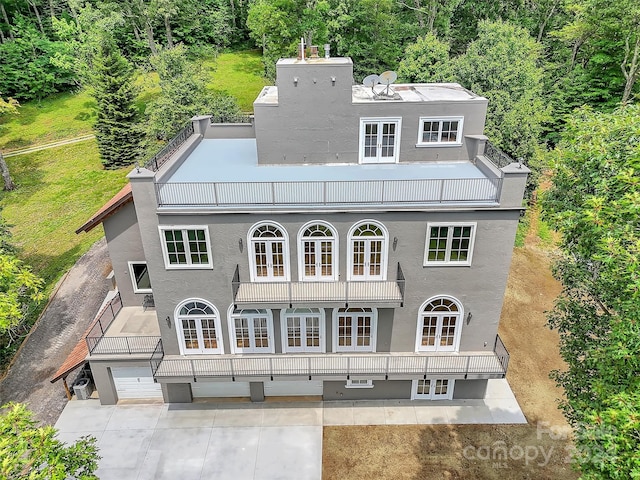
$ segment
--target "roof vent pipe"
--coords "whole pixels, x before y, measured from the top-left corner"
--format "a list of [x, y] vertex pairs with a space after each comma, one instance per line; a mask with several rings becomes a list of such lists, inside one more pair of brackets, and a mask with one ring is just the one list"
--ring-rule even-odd
[[329, 59], [330, 57], [330, 44], [324, 44], [325, 58], [325, 59]]
[[305, 60], [305, 49], [304, 38], [300, 38], [300, 42], [298, 45], [298, 54], [297, 59], [302, 61], [303, 63]]

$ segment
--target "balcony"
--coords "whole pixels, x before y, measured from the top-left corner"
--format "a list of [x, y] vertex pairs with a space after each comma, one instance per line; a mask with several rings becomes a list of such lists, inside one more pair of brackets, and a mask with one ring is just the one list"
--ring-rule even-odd
[[343, 305], [347, 307], [356, 305], [390, 307], [402, 307], [404, 302], [405, 280], [401, 266], [398, 262], [396, 281], [351, 281], [315, 282], [241, 282], [239, 276], [239, 265], [236, 266], [232, 282], [232, 290], [235, 307], [244, 307], [264, 305], [287, 305], [291, 308], [297, 305], [305, 305], [321, 303]]
[[115, 297], [104, 307], [85, 339], [90, 357], [105, 355], [150, 356], [161, 344], [156, 314], [154, 310], [147, 311], [144, 307], [123, 307], [121, 298], [118, 292]]
[[394, 380], [421, 378], [427, 375], [437, 375], [449, 378], [473, 379], [478, 378], [505, 378], [509, 360], [509, 355], [498, 336], [493, 352], [476, 352], [465, 354], [392, 353], [346, 354], [333, 353], [323, 354], [297, 354], [261, 356], [235, 356], [227, 355], [215, 356], [167, 357], [161, 358], [157, 357], [151, 360], [153, 376], [159, 382], [195, 381], [199, 379], [245, 381], [252, 379], [260, 380], [277, 378], [284, 379], [297, 377], [320, 380], [345, 380], [351, 377]]

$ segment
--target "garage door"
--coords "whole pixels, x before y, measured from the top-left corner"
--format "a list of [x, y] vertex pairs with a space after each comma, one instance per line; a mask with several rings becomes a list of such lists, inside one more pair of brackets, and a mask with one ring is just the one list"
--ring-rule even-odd
[[116, 391], [119, 399], [162, 398], [162, 392], [160, 383], [154, 383], [150, 367], [112, 367], [111, 370]]
[[311, 381], [302, 380], [298, 381], [270, 381], [264, 382], [264, 393], [265, 397], [270, 396], [321, 396], [323, 393], [323, 381]]
[[214, 397], [250, 397], [250, 391], [249, 382], [196, 382], [191, 384], [192, 394], [193, 398]]

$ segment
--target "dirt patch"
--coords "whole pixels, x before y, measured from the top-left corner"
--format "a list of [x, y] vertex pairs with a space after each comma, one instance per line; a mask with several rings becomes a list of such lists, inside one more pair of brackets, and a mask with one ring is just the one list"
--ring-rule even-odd
[[[561, 287], [553, 278], [550, 271], [551, 253], [540, 248], [537, 234], [526, 236], [525, 246], [514, 251], [502, 313], [499, 333], [511, 355], [507, 378], [528, 420], [529, 425], [462, 425], [325, 427], [323, 435], [323, 479], [375, 480], [388, 479], [574, 479], [578, 477], [567, 461], [571, 446], [567, 437], [568, 427], [556, 404], [562, 393], [548, 376], [551, 370], [564, 368], [558, 352], [558, 334], [547, 329], [545, 312], [551, 309]], [[532, 230], [536, 231], [537, 215], [532, 220]]]

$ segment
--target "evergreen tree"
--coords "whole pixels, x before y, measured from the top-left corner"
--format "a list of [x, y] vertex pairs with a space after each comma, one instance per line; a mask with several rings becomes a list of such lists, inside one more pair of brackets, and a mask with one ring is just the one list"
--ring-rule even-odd
[[136, 93], [133, 82], [133, 69], [129, 63], [123, 56], [113, 41], [109, 39], [101, 43], [92, 62], [91, 84], [93, 88], [93, 95], [97, 103], [97, 119], [94, 127], [98, 144], [100, 155], [105, 168], [113, 169], [132, 164], [140, 154], [140, 145], [143, 133], [137, 125], [138, 113], [134, 104]]

